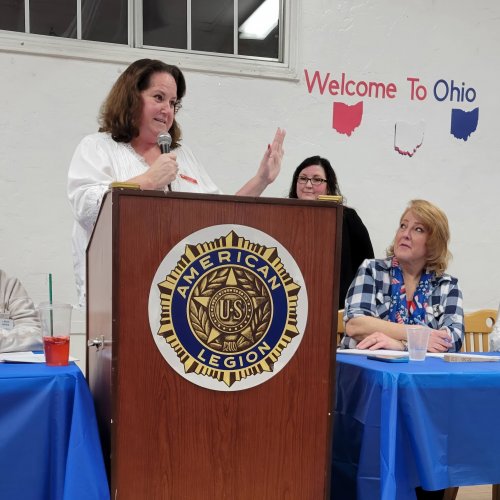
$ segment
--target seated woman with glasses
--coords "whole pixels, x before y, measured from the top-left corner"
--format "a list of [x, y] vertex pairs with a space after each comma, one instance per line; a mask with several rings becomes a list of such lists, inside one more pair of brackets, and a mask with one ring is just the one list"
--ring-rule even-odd
[[[349, 207], [344, 207], [341, 260], [340, 271], [339, 308], [343, 309], [347, 291], [360, 265], [363, 261], [374, 257], [374, 252], [367, 229], [354, 209]], [[293, 176], [288, 198], [297, 198], [303, 200], [315, 200], [321, 195], [341, 195], [336, 175], [329, 161], [319, 156], [314, 156], [304, 160], [296, 169]]]

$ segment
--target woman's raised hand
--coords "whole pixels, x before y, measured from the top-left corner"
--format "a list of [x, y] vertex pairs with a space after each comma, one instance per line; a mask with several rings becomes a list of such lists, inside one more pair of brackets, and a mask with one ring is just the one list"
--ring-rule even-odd
[[284, 154], [283, 144], [286, 133], [287, 132], [283, 129], [278, 128], [273, 139], [272, 143], [268, 145], [267, 149], [261, 161], [259, 168], [256, 175], [267, 185], [273, 182], [280, 172], [282, 159]]
[[283, 147], [283, 142], [286, 134], [285, 130], [278, 128], [275, 135], [272, 143], [268, 145], [267, 149], [262, 159], [258, 169], [256, 175], [252, 178], [236, 192], [237, 195], [248, 196], [260, 196], [267, 186], [275, 180], [279, 173], [284, 152]]

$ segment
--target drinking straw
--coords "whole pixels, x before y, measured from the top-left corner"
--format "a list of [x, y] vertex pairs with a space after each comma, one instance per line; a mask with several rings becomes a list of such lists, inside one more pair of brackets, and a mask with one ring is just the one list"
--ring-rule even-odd
[[53, 313], [52, 306], [53, 302], [52, 285], [52, 273], [49, 273], [49, 294], [50, 314], [50, 331], [52, 337], [53, 335]]

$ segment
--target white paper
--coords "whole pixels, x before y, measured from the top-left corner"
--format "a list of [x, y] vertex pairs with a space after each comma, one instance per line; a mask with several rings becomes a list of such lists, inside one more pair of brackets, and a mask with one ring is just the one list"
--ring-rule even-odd
[[[376, 350], [360, 349], [337, 349], [337, 354], [354, 354], [367, 356], [376, 354], [377, 355], [397, 355], [408, 354], [407, 351], [394, 350], [380, 349]], [[450, 354], [448, 353], [427, 353], [426, 356], [429, 357], [434, 357], [443, 358], [444, 354]], [[464, 355], [467, 353], [460, 353]]]
[[[24, 352], [18, 352], [0, 353], [0, 362], [21, 363], [45, 363], [45, 353], [34, 353], [30, 351]], [[70, 356], [68, 361], [78, 361], [78, 359]]]
[[[358, 349], [337, 349], [337, 354], [351, 354], [364, 355], [366, 356], [375, 354], [382, 355], [400, 355], [406, 353], [407, 355], [407, 351], [403, 351], [380, 349], [376, 350]], [[464, 352], [460, 352], [456, 353], [454, 352], [432, 353], [427, 352], [426, 357], [433, 357], [442, 358], [446, 355], [451, 355], [459, 357], [469, 358], [486, 359], [494, 359], [498, 360], [500, 356], [480, 354], [475, 354]]]

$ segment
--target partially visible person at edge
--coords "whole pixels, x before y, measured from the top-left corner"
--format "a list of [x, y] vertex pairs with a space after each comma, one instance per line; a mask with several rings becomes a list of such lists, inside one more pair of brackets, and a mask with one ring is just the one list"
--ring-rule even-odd
[[[340, 272], [339, 301], [338, 308], [343, 310], [347, 291], [362, 261], [374, 257], [373, 247], [367, 229], [356, 211], [352, 208], [344, 206], [343, 212], [342, 241]], [[328, 160], [319, 156], [312, 156], [304, 160], [296, 169], [293, 176], [288, 198], [297, 198], [303, 200], [315, 200], [321, 195], [341, 195], [336, 174]]]
[[347, 294], [344, 316], [346, 333], [341, 342], [341, 348], [407, 350], [405, 324], [425, 323], [431, 329], [428, 347], [428, 352], [455, 352], [460, 350], [464, 334], [462, 295], [457, 279], [445, 273], [451, 255], [448, 249], [450, 235], [447, 217], [438, 207], [425, 200], [412, 200], [401, 217], [399, 227], [385, 259], [364, 260]]
[[16, 278], [10, 277], [2, 270], [0, 270], [0, 352], [29, 351], [42, 349], [42, 339], [41, 328], [38, 314], [32, 301], [20, 281]]
[[[176, 118], [186, 91], [186, 83], [180, 68], [157, 60], [141, 59], [131, 64], [118, 78], [102, 106], [99, 121], [99, 132], [86, 136], [77, 147], [70, 164], [68, 178], [68, 194], [75, 220], [73, 231], [73, 251], [75, 275], [80, 305], [85, 305], [85, 251], [104, 195], [113, 181], [136, 183], [144, 190], [166, 190], [169, 185], [173, 191], [204, 193], [222, 193], [188, 147], [181, 140], [181, 130]], [[278, 129], [271, 144], [267, 147], [256, 173], [236, 194], [240, 195], [259, 196], [269, 184], [273, 182], [279, 173], [282, 159], [285, 130]], [[158, 134], [168, 131], [172, 139], [171, 152], [162, 154], [157, 142]]]

